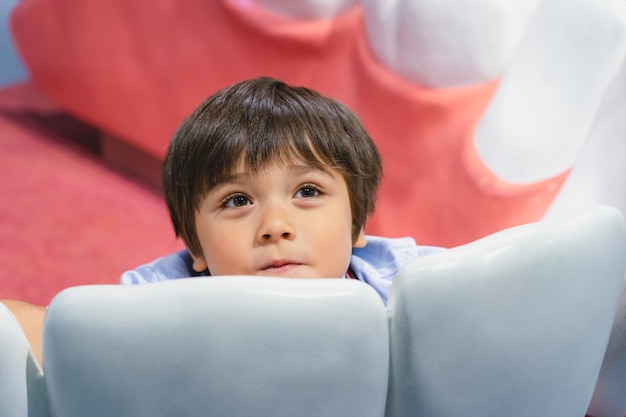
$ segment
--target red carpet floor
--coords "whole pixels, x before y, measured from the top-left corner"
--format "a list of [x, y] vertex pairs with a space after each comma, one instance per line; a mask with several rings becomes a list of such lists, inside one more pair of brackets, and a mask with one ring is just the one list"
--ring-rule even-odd
[[97, 155], [98, 132], [66, 115], [45, 100], [26, 84], [0, 90], [0, 298], [15, 298], [46, 306], [54, 295], [66, 287], [84, 284], [115, 284], [124, 270], [183, 247], [174, 236], [164, 204], [156, 191], [106, 165]]

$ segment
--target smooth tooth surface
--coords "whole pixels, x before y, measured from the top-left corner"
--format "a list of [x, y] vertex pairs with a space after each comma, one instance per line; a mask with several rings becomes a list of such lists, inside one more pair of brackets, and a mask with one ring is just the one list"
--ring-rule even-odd
[[622, 213], [626, 213], [626, 187], [624, 187], [624, 178], [626, 178], [626, 166], [624, 159], [626, 152], [626, 90], [626, 58], [622, 64], [620, 71], [608, 89], [601, 104], [592, 129], [581, 153], [567, 179], [556, 198], [544, 216], [545, 219], [557, 219], [588, 206], [596, 204], [609, 204], [619, 209]]
[[[620, 68], [626, 52], [626, 26], [611, 0], [553, 0], [541, 2], [529, 24], [527, 33], [507, 70], [495, 95], [477, 128], [475, 139], [475, 146], [484, 163], [497, 177], [513, 183], [531, 183], [552, 177], [572, 167], [579, 156], [595, 120], [603, 97]], [[623, 94], [617, 101], [622, 103], [626, 98]]]
[[525, 1], [521, 0], [503, 2], [490, 0], [460, 1], [414, 0], [361, 0], [365, 13], [367, 33], [372, 51], [378, 60], [390, 69], [407, 80], [429, 87], [451, 87], [479, 83], [496, 78], [504, 71], [525, 30], [526, 24], [536, 5], [538, 0]]

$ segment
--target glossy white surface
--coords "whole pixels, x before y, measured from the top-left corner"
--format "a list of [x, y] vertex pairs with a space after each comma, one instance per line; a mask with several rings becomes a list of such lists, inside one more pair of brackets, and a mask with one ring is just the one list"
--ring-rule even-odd
[[340, 416], [381, 416], [384, 411], [387, 389], [388, 361], [388, 337], [385, 307], [374, 290], [362, 282], [339, 279], [294, 279], [232, 276], [182, 280], [133, 287], [117, 286], [92, 286], [71, 288], [59, 294], [50, 305], [44, 327], [43, 359], [52, 410], [59, 416]]
[[[464, 246], [416, 260], [397, 275], [387, 307], [390, 315], [391, 371], [387, 416], [421, 415], [428, 416], [478, 415], [483, 416], [584, 416], [591, 398], [613, 325], [626, 266], [626, 228], [621, 214], [610, 207], [596, 207], [566, 221], [525, 225], [504, 231]], [[626, 374], [610, 381], [614, 389], [626, 386]]]
[[43, 385], [43, 377], [42, 372], [31, 350], [27, 339], [14, 315], [4, 304], [0, 302], [0, 417], [48, 417], [49, 413]]
[[[540, 2], [526, 28], [526, 32], [475, 132], [475, 146], [484, 163], [498, 178], [515, 183], [531, 183], [558, 175], [576, 164], [587, 141], [596, 118], [602, 114], [600, 107], [603, 98], [612, 82], [616, 77], [626, 55], [626, 26], [622, 15], [614, 0], [552, 0]], [[626, 150], [626, 142], [621, 135], [621, 144], [610, 151]], [[626, 103], [626, 96], [622, 90], [619, 102]]]
[[622, 213], [626, 213], [626, 188], [624, 180], [626, 179], [626, 58], [618, 74], [609, 87], [604, 97], [587, 141], [574, 167], [556, 198], [545, 215], [544, 219], [558, 219], [568, 215], [577, 210], [599, 204], [607, 204], [618, 208]]
[[626, 281], [625, 283], [620, 300], [618, 311], [600, 373], [588, 412], [589, 415], [595, 417], [621, 417], [626, 416]]
[[505, 70], [526, 29], [526, 24], [536, 5], [538, 0], [495, 1], [491, 0], [458, 1], [454, 0], [441, 1], [435, 0], [362, 0], [369, 43], [374, 56], [393, 72], [414, 83], [428, 87], [445, 88], [485, 82], [500, 76]]

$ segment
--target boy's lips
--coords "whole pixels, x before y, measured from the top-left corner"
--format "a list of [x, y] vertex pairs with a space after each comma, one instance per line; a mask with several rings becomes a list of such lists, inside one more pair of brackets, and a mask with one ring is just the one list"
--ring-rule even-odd
[[295, 261], [287, 260], [275, 260], [265, 264], [261, 268], [261, 272], [265, 272], [275, 273], [287, 271], [293, 268], [301, 265], [301, 263]]

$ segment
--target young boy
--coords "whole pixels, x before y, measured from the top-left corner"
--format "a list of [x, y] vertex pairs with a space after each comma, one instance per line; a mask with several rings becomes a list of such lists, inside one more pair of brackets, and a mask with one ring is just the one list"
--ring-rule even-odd
[[292, 87], [272, 78], [259, 78], [241, 82], [220, 90], [205, 101], [183, 122], [172, 138], [163, 167], [163, 190], [176, 234], [182, 238], [188, 249], [159, 259], [122, 275], [121, 283], [130, 285], [197, 276], [218, 275], [258, 275], [295, 278], [354, 278], [371, 285], [386, 303], [392, 279], [400, 267], [416, 257], [435, 251], [430, 247], [417, 247], [412, 238], [388, 239], [363, 235], [366, 219], [374, 210], [376, 195], [382, 172], [381, 159], [376, 147], [356, 115], [341, 103], [303, 87]]
[[[388, 239], [364, 235], [365, 220], [373, 212], [382, 169], [379, 153], [356, 115], [339, 102], [302, 87], [292, 87], [271, 78], [260, 78], [240, 82], [217, 92], [200, 105], [181, 125], [172, 138], [163, 167], [163, 191], [176, 234], [182, 238], [188, 249], [158, 259], [122, 275], [120, 283], [131, 285], [183, 278], [216, 275], [257, 275], [292, 278], [342, 278], [357, 279], [371, 285], [386, 303], [393, 277], [402, 266], [413, 259], [438, 249], [430, 247], [418, 247], [412, 238]], [[13, 300], [2, 300], [20, 322], [40, 362], [41, 330], [45, 308]]]

